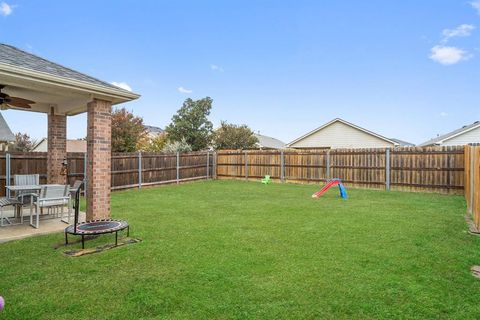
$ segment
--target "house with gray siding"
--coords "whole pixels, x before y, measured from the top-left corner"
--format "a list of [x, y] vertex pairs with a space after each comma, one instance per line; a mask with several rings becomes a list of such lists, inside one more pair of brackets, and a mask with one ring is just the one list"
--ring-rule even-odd
[[446, 134], [438, 136], [419, 145], [423, 147], [430, 146], [453, 146], [466, 145], [472, 143], [480, 143], [480, 121], [475, 121], [474, 123], [467, 125]]

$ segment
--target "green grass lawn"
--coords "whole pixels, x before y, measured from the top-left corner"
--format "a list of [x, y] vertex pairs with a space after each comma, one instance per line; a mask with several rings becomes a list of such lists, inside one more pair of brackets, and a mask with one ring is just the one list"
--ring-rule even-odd
[[[321, 187], [312, 185], [271, 184], [267, 186], [252, 182], [212, 181], [112, 193], [112, 210], [114, 217], [128, 219], [132, 227], [132, 236], [142, 238], [142, 242], [91, 255], [74, 258], [64, 256], [62, 249], [54, 250], [52, 246], [63, 241], [62, 233], [0, 244], [0, 294], [6, 298], [6, 309], [0, 313], [0, 319], [293, 319], [342, 318], [437, 318], [476, 319], [480, 318], [480, 281], [471, 277], [469, 267], [480, 262], [480, 239], [467, 234], [464, 218], [465, 206], [463, 197], [423, 194], [349, 189], [349, 200], [338, 198], [338, 189], [332, 190], [319, 200], [312, 199], [310, 195]], [[111, 234], [85, 244], [91, 246], [114, 241]]]

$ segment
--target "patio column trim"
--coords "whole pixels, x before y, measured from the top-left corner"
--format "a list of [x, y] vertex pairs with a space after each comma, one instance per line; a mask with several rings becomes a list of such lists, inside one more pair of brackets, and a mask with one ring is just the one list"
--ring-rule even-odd
[[104, 219], [111, 217], [110, 208], [111, 176], [111, 120], [112, 102], [95, 99], [87, 104], [87, 182], [87, 220]]
[[48, 149], [47, 158], [47, 183], [52, 184], [67, 184], [67, 178], [66, 174], [62, 174], [62, 164], [67, 155], [66, 141], [67, 133], [66, 129], [67, 125], [66, 115], [56, 115], [52, 107], [48, 117], [48, 126], [47, 151]]

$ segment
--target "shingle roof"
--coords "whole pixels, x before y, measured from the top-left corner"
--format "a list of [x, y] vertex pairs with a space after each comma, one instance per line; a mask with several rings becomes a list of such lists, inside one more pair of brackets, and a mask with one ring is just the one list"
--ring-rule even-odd
[[258, 144], [260, 147], [272, 149], [284, 149], [285, 147], [285, 143], [277, 139], [263, 135], [259, 134], [254, 134], [257, 139], [259, 140]]
[[454, 136], [462, 133], [469, 130], [480, 126], [480, 121], [476, 121], [470, 125], [466, 125], [461, 128], [455, 130], [446, 134], [437, 137], [420, 144], [419, 146], [425, 146], [438, 144], [445, 140], [446, 140]]
[[398, 143], [399, 146], [406, 147], [411, 147], [415, 146], [415, 144], [408, 142], [398, 139], [394, 138], [391, 138], [389, 139], [397, 143]]
[[15, 141], [15, 137], [8, 125], [3, 117], [3, 116], [0, 112], [0, 141], [3, 142], [11, 142]]
[[144, 127], [149, 131], [147, 132], [154, 133], [162, 133], [165, 131], [159, 127], [146, 125]]
[[95, 78], [47, 60], [9, 45], [0, 43], [0, 63], [32, 70], [49, 74], [55, 76], [87, 83], [127, 92], [130, 92], [106, 82], [99, 80]]

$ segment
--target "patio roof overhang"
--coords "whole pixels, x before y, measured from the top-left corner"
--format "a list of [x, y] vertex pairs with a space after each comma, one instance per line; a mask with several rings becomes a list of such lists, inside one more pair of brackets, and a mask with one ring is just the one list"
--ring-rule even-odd
[[3, 63], [0, 63], [0, 84], [5, 85], [3, 92], [9, 95], [35, 101], [31, 109], [17, 108], [12, 109], [45, 113], [51, 113], [53, 107], [54, 114], [70, 116], [76, 115], [87, 111], [87, 104], [95, 99], [109, 101], [113, 104], [117, 104], [137, 99], [140, 95], [113, 86], [109, 87], [102, 85], [87, 82], [30, 69]]
[[3, 103], [1, 108], [6, 108], [30, 112], [46, 113], [48, 122], [47, 184], [65, 184], [67, 180], [66, 172], [63, 167], [67, 156], [66, 142], [67, 134], [67, 117], [82, 113], [87, 112], [87, 146], [86, 163], [87, 220], [110, 218], [111, 158], [111, 117], [112, 105], [129, 101], [139, 98], [138, 94], [123, 89], [106, 82], [5, 44], [0, 43], [0, 83], [3, 92], [9, 96], [31, 100], [30, 108], [17, 107], [13, 104]]

